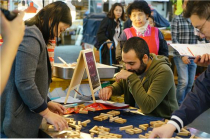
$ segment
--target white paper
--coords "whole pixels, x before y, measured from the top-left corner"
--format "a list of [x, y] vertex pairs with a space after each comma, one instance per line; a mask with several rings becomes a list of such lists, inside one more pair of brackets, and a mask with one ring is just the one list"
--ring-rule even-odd
[[199, 55], [201, 55], [202, 57], [202, 55], [207, 53], [210, 54], [210, 43], [207, 43], [203, 44], [170, 44], [174, 49], [178, 51], [180, 55], [186, 56], [195, 57]]
[[[129, 105], [128, 104], [120, 103], [113, 102], [109, 101], [97, 100], [96, 99], [96, 103], [102, 103], [103, 104], [112, 106], [117, 107], [128, 107]], [[92, 101], [88, 101], [92, 103], [94, 102]]]
[[[73, 104], [71, 103], [75, 103], [84, 102], [84, 101], [74, 98], [70, 96], [69, 95], [67, 102], [68, 103]], [[65, 102], [65, 98], [67, 97], [61, 97], [52, 101], [55, 101], [53, 102], [64, 103]]]

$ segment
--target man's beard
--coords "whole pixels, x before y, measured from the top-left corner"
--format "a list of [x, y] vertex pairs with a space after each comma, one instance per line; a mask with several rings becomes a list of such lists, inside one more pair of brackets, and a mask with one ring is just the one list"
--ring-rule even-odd
[[147, 65], [142, 61], [140, 66], [138, 70], [127, 70], [130, 72], [137, 73], [135, 74], [140, 75], [144, 73], [147, 67]]

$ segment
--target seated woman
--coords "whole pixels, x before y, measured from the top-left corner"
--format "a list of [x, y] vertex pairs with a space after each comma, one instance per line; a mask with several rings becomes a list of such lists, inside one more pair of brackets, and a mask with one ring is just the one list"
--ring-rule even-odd
[[[125, 20], [124, 10], [122, 5], [120, 3], [117, 3], [113, 4], [111, 9], [108, 14], [101, 22], [97, 35], [97, 42], [95, 45], [96, 48], [99, 49], [102, 43], [103, 44], [104, 42], [108, 42], [112, 41], [114, 46], [112, 48], [112, 63], [116, 64], [115, 53], [115, 49], [117, 45], [118, 41], [118, 39], [122, 31], [121, 20]], [[102, 50], [102, 63], [105, 64], [109, 65], [110, 63], [110, 57], [109, 50], [111, 46], [111, 43], [107, 43], [109, 44], [105, 44]]]
[[142, 1], [134, 1], [127, 9], [127, 14], [131, 20], [132, 22], [132, 26], [134, 27], [124, 29], [121, 35], [118, 40], [118, 45], [116, 49], [116, 60], [121, 61], [121, 50], [124, 42], [130, 38], [136, 36], [137, 36], [144, 39], [147, 43], [148, 44], [150, 53], [153, 53], [157, 55], [161, 55], [168, 56], [168, 47], [166, 42], [162, 34], [159, 30], [159, 29], [155, 27], [151, 27], [149, 24], [148, 18], [151, 16], [151, 12], [150, 8], [147, 3], [148, 2]]

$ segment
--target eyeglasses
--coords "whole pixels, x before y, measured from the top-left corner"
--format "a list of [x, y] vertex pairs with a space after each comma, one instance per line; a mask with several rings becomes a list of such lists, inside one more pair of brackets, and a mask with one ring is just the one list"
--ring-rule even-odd
[[197, 33], [202, 33], [202, 29], [206, 22], [207, 20], [208, 22], [208, 20], [210, 17], [210, 15], [209, 15], [206, 20], [201, 27], [200, 29], [196, 28], [195, 28]]

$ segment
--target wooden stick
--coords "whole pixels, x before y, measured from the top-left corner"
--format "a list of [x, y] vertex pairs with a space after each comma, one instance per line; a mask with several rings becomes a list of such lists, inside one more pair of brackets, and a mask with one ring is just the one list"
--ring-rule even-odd
[[120, 131], [128, 129], [132, 129], [133, 127], [133, 125], [127, 125], [129, 126], [119, 127], [119, 129]]

